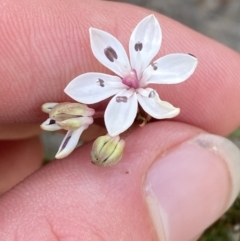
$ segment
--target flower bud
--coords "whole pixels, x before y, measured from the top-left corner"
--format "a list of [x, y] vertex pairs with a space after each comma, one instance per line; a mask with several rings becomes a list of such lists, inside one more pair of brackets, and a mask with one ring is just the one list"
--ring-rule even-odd
[[97, 165], [100, 166], [110, 166], [115, 164], [122, 158], [123, 150], [125, 145], [125, 141], [121, 140], [119, 136], [114, 137], [108, 136], [110, 135], [107, 135], [99, 137], [94, 141], [91, 152], [91, 157], [92, 163]]
[[69, 131], [73, 131], [78, 129], [83, 126], [89, 127], [88, 126], [93, 123], [93, 119], [92, 116], [94, 115], [95, 111], [86, 105], [78, 103], [70, 103], [66, 102], [64, 103], [46, 103], [42, 105], [42, 111], [46, 113], [49, 113], [49, 118], [41, 124], [41, 128], [44, 130], [50, 131], [54, 131], [62, 129]]
[[64, 103], [60, 103], [54, 106], [50, 112], [49, 115], [51, 119], [58, 120], [64, 120], [75, 117], [86, 116], [91, 116], [95, 113], [94, 109], [92, 109], [83, 104], [77, 103], [70, 103], [66, 102]]

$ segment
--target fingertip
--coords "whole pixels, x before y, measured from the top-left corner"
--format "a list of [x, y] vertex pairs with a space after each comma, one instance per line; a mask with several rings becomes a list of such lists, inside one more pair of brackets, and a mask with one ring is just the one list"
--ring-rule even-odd
[[[230, 197], [240, 187], [235, 184], [239, 179], [232, 179], [236, 174], [239, 167], [238, 153], [232, 157], [228, 153], [237, 150], [231, 147], [223, 149], [225, 145], [223, 141], [218, 142], [208, 134], [198, 135], [203, 131], [181, 123], [165, 122], [147, 124], [144, 128], [137, 128], [125, 137], [126, 146], [123, 158], [117, 165], [110, 167], [99, 167], [91, 164], [89, 156], [91, 148], [91, 143], [80, 147], [66, 159], [55, 161], [31, 176], [2, 198], [0, 207], [4, 217], [8, 217], [0, 228], [4, 230], [8, 226], [8, 233], [15, 234], [16, 232], [24, 234], [30, 229], [35, 230], [36, 237], [52, 237], [52, 228], [49, 232], [49, 224], [54, 227], [54, 235], [58, 237], [71, 236], [80, 237], [85, 240], [94, 240], [95, 234], [109, 240], [109, 230], [111, 230], [111, 240], [157, 240], [156, 234], [164, 240], [185, 241], [193, 239], [222, 214], [231, 202]], [[234, 165], [236, 172], [229, 171], [229, 166], [220, 150], [223, 150]], [[31, 224], [27, 221], [31, 213], [34, 213]], [[14, 213], [14, 222], [11, 223], [12, 213]], [[19, 210], [24, 210], [19, 216]], [[8, 210], [14, 210], [11, 214]]]
[[240, 190], [240, 182], [239, 178], [240, 164], [240, 151], [229, 141], [221, 137], [208, 134], [201, 134], [193, 138], [168, 151], [157, 159], [150, 169], [147, 174], [145, 186], [146, 198], [153, 221], [160, 240], [175, 241], [192, 241], [225, 212], [236, 198]]

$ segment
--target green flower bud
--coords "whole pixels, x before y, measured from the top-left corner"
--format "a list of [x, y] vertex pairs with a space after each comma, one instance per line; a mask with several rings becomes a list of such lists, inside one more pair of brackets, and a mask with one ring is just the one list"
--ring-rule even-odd
[[92, 163], [97, 165], [100, 166], [110, 166], [116, 164], [122, 158], [123, 150], [125, 145], [125, 141], [121, 140], [119, 136], [114, 137], [108, 136], [110, 135], [106, 135], [104, 136], [98, 137], [94, 142], [92, 147], [91, 156]]

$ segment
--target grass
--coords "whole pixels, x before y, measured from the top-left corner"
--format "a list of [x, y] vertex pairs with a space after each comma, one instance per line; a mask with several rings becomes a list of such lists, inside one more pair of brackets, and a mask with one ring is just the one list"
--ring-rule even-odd
[[199, 240], [200, 241], [240, 241], [240, 198], [238, 198], [233, 205], [226, 214], [225, 214], [216, 222], [209, 228], [208, 228]]

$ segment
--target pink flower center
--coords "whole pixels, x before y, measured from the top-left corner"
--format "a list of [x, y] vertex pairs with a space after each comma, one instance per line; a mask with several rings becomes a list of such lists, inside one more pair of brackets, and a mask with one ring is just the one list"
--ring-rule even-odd
[[130, 75], [125, 76], [122, 80], [122, 83], [130, 87], [130, 88], [134, 88], [136, 89], [140, 87], [139, 82], [137, 75], [137, 73], [135, 69], [132, 69], [129, 74]]

